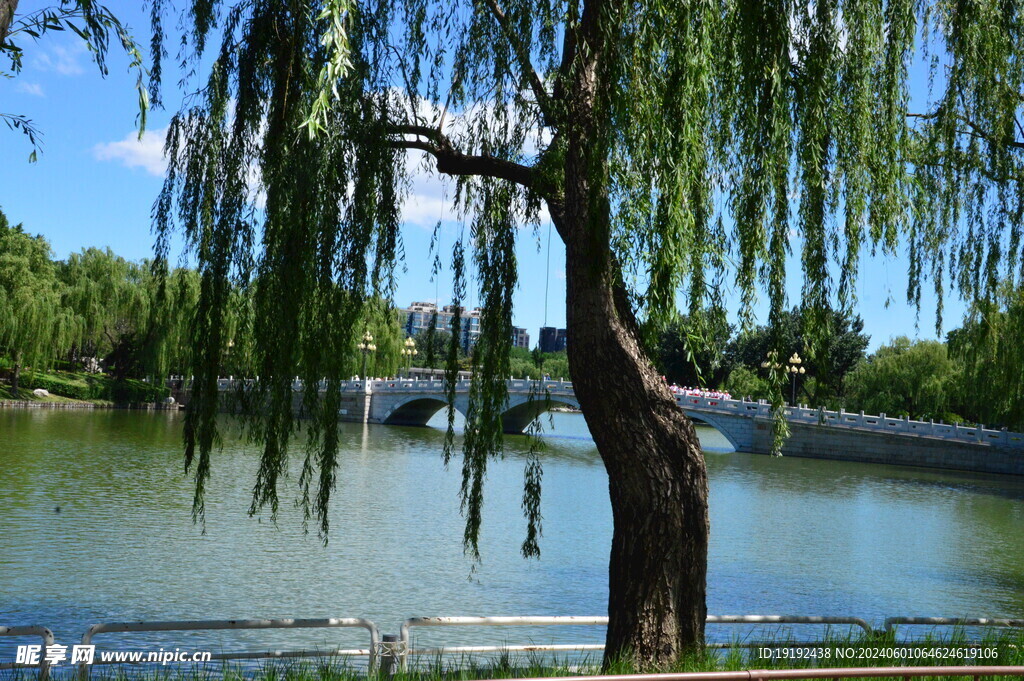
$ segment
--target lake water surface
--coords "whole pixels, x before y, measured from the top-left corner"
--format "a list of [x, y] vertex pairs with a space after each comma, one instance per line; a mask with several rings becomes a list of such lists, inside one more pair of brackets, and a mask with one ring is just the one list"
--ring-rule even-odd
[[[182, 473], [181, 414], [168, 412], [0, 410], [0, 625], [41, 624], [52, 628], [59, 643], [76, 643], [90, 624], [107, 621], [303, 617], [368, 617], [390, 633], [408, 616], [605, 614], [611, 522], [606, 474], [579, 414], [555, 414], [544, 461], [542, 558], [524, 561], [518, 551], [526, 529], [520, 508], [525, 439], [508, 437], [506, 457], [489, 465], [479, 566], [462, 553], [458, 462], [446, 471], [440, 457], [442, 430], [346, 424], [328, 546], [301, 530], [301, 513], [292, 505], [295, 478], [284, 488], [279, 521], [246, 516], [256, 463], [254, 449], [228, 436], [214, 459], [205, 531], [191, 522], [192, 482]], [[725, 439], [702, 427], [712, 487], [708, 604], [710, 614], [859, 615], [879, 626], [886, 615], [1024, 617], [1024, 480], [1019, 478], [791, 458], [776, 459], [727, 451]], [[366, 647], [363, 633], [322, 631], [110, 635], [96, 639], [102, 645], [118, 647], [237, 647], [335, 644]], [[548, 629], [537, 631], [438, 629], [416, 634], [420, 642], [454, 645], [488, 642], [602, 642], [600, 628]], [[0, 658], [11, 657], [18, 639], [0, 639]], [[728, 638], [736, 631], [722, 627], [708, 629], [710, 638]]]

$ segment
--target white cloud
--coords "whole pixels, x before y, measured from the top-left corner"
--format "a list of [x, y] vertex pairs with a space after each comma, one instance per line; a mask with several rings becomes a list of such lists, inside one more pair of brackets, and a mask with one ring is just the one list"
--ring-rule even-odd
[[116, 161], [129, 168], [141, 167], [150, 174], [163, 177], [166, 169], [167, 163], [163, 150], [167, 128], [155, 130], [147, 130], [140, 141], [136, 132], [130, 132], [120, 141], [97, 144], [93, 148], [93, 155], [97, 160], [106, 161]]
[[24, 81], [20, 81], [17, 86], [17, 91], [38, 97], [45, 97], [45, 94], [41, 85], [37, 83], [33, 83]]
[[67, 76], [81, 75], [85, 70], [82, 62], [89, 52], [83, 40], [62, 45], [58, 44], [50, 46], [36, 54], [33, 58], [32, 65], [41, 71], [54, 72]]
[[[102, 161], [116, 161], [129, 168], [143, 168], [146, 172], [159, 177], [164, 177], [167, 166], [167, 160], [164, 154], [164, 148], [168, 127], [146, 131], [140, 141], [137, 132], [128, 132], [121, 141], [96, 144], [92, 149], [95, 159]], [[266, 204], [266, 193], [260, 182], [259, 170], [255, 167], [250, 167], [246, 179], [250, 199], [258, 209], [263, 209]]]

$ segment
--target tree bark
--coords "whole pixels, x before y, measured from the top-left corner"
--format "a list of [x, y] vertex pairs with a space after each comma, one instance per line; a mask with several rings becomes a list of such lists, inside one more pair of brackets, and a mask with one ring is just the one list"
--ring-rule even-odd
[[18, 6], [19, 0], [0, 0], [0, 43], [4, 42], [7, 38], [13, 18], [15, 12]]
[[563, 196], [549, 201], [553, 220], [566, 246], [567, 350], [576, 395], [608, 474], [614, 525], [609, 572], [609, 620], [604, 665], [626, 657], [646, 668], [669, 664], [682, 652], [703, 647], [706, 616], [706, 577], [709, 528], [707, 467], [693, 425], [679, 408], [666, 383], [645, 355], [638, 327], [611, 248], [607, 156], [598, 97], [602, 86], [601, 61], [610, 24], [622, 11], [608, 8], [602, 0], [589, 0], [584, 10], [572, 50], [581, 55], [566, 88], [566, 143]]
[[[671, 663], [682, 651], [702, 647], [706, 611], [706, 570], [709, 529], [707, 469], [694, 428], [675, 401], [666, 384], [644, 354], [635, 321], [623, 291], [615, 281], [609, 249], [605, 248], [605, 268], [593, 262], [594, 248], [583, 239], [572, 239], [566, 244], [568, 356], [575, 392], [607, 471], [614, 524], [609, 573], [609, 623], [604, 664], [626, 656], [645, 667]], [[578, 230], [565, 222], [570, 233]]]

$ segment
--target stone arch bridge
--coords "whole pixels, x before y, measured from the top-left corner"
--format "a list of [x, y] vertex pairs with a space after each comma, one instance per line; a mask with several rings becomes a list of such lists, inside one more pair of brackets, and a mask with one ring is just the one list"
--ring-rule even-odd
[[[792, 456], [1024, 475], [1024, 434], [974, 427], [872, 415], [798, 406], [783, 409], [791, 431], [781, 453]], [[422, 426], [447, 405], [443, 380], [404, 379], [373, 379], [342, 382], [341, 413], [343, 420], [377, 424]], [[678, 394], [677, 402], [687, 415], [718, 430], [737, 451], [770, 454], [772, 443], [772, 421], [771, 404]], [[520, 434], [537, 416], [556, 406], [579, 407], [571, 382], [560, 380], [537, 381], [514, 379], [507, 382], [509, 402], [503, 416], [503, 431]], [[468, 408], [470, 380], [459, 380], [456, 385], [455, 408], [465, 414]], [[179, 378], [170, 383], [179, 401], [188, 401], [187, 382]], [[231, 378], [219, 379], [219, 387], [225, 392], [239, 389], [240, 382]], [[293, 382], [296, 410], [301, 405], [302, 381]]]

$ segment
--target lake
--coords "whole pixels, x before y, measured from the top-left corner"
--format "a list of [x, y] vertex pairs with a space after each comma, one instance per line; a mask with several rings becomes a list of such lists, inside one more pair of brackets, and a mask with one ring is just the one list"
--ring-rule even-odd
[[[521, 507], [525, 438], [507, 437], [505, 458], [489, 464], [479, 566], [463, 554], [459, 501], [460, 465], [442, 466], [443, 430], [345, 424], [328, 546], [301, 530], [301, 512], [294, 507], [297, 474], [284, 486], [278, 522], [246, 516], [256, 465], [255, 451], [229, 434], [213, 461], [205, 530], [191, 522], [192, 481], [182, 473], [181, 412], [0, 410], [0, 625], [39, 624], [52, 628], [58, 643], [76, 643], [90, 624], [107, 621], [304, 617], [367, 617], [385, 633], [397, 633], [401, 620], [415, 615], [605, 615], [611, 523], [606, 474], [580, 414], [554, 413], [545, 438], [542, 559], [525, 561], [518, 552], [526, 530]], [[735, 453], [717, 432], [701, 426], [710, 475], [711, 511], [708, 604], [710, 614], [790, 614], [860, 616], [879, 626], [887, 615], [1020, 617], [1024, 611], [1024, 481], [1020, 478]], [[334, 644], [366, 647], [363, 632], [291, 631], [100, 635], [100, 646], [154, 649], [159, 645], [216, 649]], [[416, 633], [420, 643], [458, 645], [488, 642], [602, 642], [601, 628], [566, 629], [435, 629]], [[35, 641], [0, 638], [0, 658], [12, 657], [15, 644]], [[729, 639], [737, 630], [709, 626], [710, 639]]]

